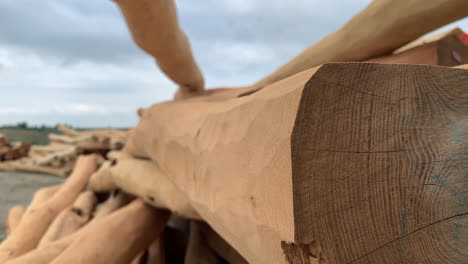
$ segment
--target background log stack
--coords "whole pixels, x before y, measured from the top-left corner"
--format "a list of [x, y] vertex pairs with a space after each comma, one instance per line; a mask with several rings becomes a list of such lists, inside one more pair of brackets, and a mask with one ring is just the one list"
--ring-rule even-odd
[[[429, 38], [414, 40], [428, 32], [467, 15], [468, 2], [464, 0], [402, 1], [376, 0], [342, 28], [315, 44], [278, 70], [251, 86], [238, 89], [204, 90], [202, 76], [191, 53], [188, 41], [178, 25], [173, 1], [116, 0], [138, 45], [155, 58], [158, 64], [180, 87], [176, 101], [160, 103], [138, 111], [140, 122], [125, 138], [123, 150], [106, 153], [108, 160], [102, 161], [95, 155], [79, 157], [72, 174], [63, 185], [38, 192], [28, 209], [12, 208], [8, 223], [9, 237], [0, 247], [0, 263], [250, 263], [328, 264], [335, 263], [468, 263], [467, 159], [468, 73], [466, 66], [448, 67], [467, 63], [468, 55], [463, 32], [457, 29]], [[100, 137], [109, 132], [83, 133], [62, 126], [63, 135], [51, 135], [51, 147], [72, 145], [104, 154], [114, 142]], [[62, 158], [41, 158], [40, 164], [61, 164]], [[110, 198], [100, 206], [96, 194], [109, 194]], [[70, 157], [72, 152], [63, 149], [56, 157]], [[41, 156], [45, 149], [35, 149], [35, 155]]]
[[19, 159], [25, 157], [28, 153], [31, 146], [32, 145], [28, 143], [16, 142], [10, 143], [9, 144], [8, 139], [5, 135], [1, 134], [0, 135], [0, 162], [3, 161], [7, 161]]
[[[13, 161], [4, 162], [0, 162], [0, 170], [21, 171], [39, 172], [61, 176], [67, 176], [71, 171], [78, 155], [96, 153], [104, 157], [110, 150], [118, 150], [123, 148], [127, 132], [122, 130], [105, 129], [101, 130], [90, 130], [78, 131], [70, 128], [64, 125], [58, 125], [58, 129], [64, 134], [49, 134], [50, 145], [42, 146], [32, 146], [29, 144], [12, 144], [11, 151], [6, 153], [18, 153], [15, 157]], [[3, 160], [13, 160], [4, 158]], [[10, 157], [6, 155], [2, 157]]]

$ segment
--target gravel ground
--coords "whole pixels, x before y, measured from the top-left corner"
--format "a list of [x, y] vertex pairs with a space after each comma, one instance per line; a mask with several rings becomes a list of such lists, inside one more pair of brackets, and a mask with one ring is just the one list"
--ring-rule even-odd
[[26, 207], [30, 202], [35, 191], [40, 188], [58, 184], [63, 182], [65, 178], [41, 174], [9, 172], [0, 172], [0, 242], [5, 238], [5, 223], [9, 208], [15, 205], [22, 205]]

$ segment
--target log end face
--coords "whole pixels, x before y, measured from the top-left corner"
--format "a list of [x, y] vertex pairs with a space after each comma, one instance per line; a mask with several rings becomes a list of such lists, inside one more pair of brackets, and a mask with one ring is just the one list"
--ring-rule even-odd
[[462, 253], [467, 251], [468, 239], [466, 235], [467, 225], [467, 156], [468, 100], [467, 87], [468, 71], [464, 70], [430, 66], [342, 63], [324, 65], [310, 80], [304, 89], [291, 139], [294, 203], [295, 246], [286, 246], [285, 254], [291, 256], [304, 255], [303, 245], [315, 240], [320, 244], [330, 263], [441, 263], [449, 259], [456, 263], [467, 263], [468, 257]]

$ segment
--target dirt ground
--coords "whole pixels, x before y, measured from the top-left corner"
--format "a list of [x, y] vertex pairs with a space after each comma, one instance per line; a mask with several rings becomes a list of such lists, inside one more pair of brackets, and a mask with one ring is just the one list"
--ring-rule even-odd
[[63, 182], [65, 178], [41, 174], [9, 172], [0, 172], [0, 242], [5, 238], [5, 231], [4, 227], [9, 208], [15, 205], [20, 205], [27, 206], [31, 201], [33, 193], [39, 188], [58, 184]]

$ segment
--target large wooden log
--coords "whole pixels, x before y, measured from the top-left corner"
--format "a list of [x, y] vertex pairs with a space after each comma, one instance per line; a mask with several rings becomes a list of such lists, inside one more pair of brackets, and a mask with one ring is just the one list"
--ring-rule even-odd
[[[426, 66], [350, 63], [346, 64], [329, 64], [297, 74], [251, 94], [213, 100], [208, 97], [157, 104], [144, 111], [140, 121], [129, 137], [125, 151], [137, 157], [149, 158], [156, 162], [165, 175], [185, 194], [196, 211], [251, 263], [285, 263], [285, 258], [291, 263], [309, 263], [294, 256], [313, 256], [308, 247], [321, 248], [319, 256], [331, 263], [445, 263], [449, 258], [452, 263], [466, 263], [467, 239], [467, 197], [463, 187], [466, 182], [466, 128], [468, 112], [467, 71], [462, 69]], [[225, 94], [236, 95], [234, 91], [220, 91]]]
[[23, 159], [11, 161], [4, 162], [0, 162], [0, 170], [7, 171], [16, 171], [35, 172], [44, 173], [64, 177], [69, 175], [75, 165], [74, 161], [67, 162], [63, 166], [58, 168], [46, 166], [43, 166], [35, 164], [35, 160], [28, 158], [23, 158]]
[[374, 0], [367, 8], [363, 10], [342, 27], [305, 50], [290, 61], [271, 74], [258, 81], [254, 86], [260, 88], [310, 68], [326, 63], [333, 62], [362, 61], [374, 57], [388, 54], [413, 40], [442, 26], [463, 18], [468, 15], [468, 0], [411, 0], [407, 1], [383, 0]]

